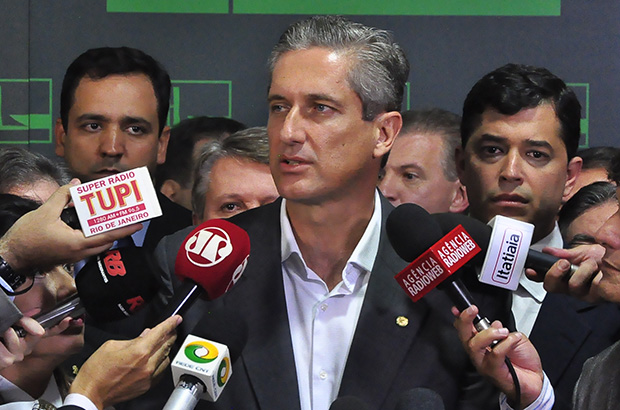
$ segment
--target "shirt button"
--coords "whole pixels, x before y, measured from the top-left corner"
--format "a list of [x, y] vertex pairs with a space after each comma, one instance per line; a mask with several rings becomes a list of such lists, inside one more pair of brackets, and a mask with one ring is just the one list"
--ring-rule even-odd
[[324, 313], [327, 310], [328, 306], [327, 304], [322, 304], [320, 307], [320, 308]]
[[321, 380], [325, 380], [327, 377], [327, 373], [324, 371], [320, 371], [319, 376]]

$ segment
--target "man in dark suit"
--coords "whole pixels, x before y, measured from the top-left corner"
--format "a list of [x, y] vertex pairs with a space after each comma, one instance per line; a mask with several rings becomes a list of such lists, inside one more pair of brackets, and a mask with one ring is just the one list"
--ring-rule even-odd
[[[88, 50], [76, 58], [67, 69], [62, 85], [60, 109], [60, 117], [55, 124], [56, 154], [64, 158], [72, 175], [85, 182], [112, 175], [145, 165], [153, 178], [157, 165], [165, 162], [170, 129], [166, 124], [169, 105], [171, 85], [169, 75], [160, 63], [140, 50], [126, 47], [103, 47]], [[163, 215], [145, 224], [144, 230], [132, 235], [134, 244], [152, 250], [162, 237], [191, 224], [191, 212], [167, 199], [162, 195], [158, 195]]]
[[[563, 244], [556, 217], [562, 203], [569, 197], [581, 167], [581, 158], [576, 156], [580, 135], [580, 105], [575, 95], [562, 80], [543, 68], [514, 64], [508, 64], [486, 75], [475, 84], [465, 100], [461, 127], [462, 147], [458, 155], [457, 166], [461, 180], [467, 188], [471, 215], [485, 223], [498, 214], [534, 224], [533, 248], [539, 250], [547, 246], [561, 248]], [[593, 304], [571, 298], [566, 295], [547, 293], [541, 284], [522, 276], [517, 290], [513, 292], [512, 307], [515, 328], [530, 338], [540, 354], [543, 366], [556, 394], [556, 409], [569, 409], [573, 390], [585, 359], [595, 355], [620, 338], [620, 310], [616, 304]]]
[[[401, 126], [400, 108], [409, 69], [404, 53], [388, 33], [337, 17], [319, 16], [295, 23], [283, 34], [270, 57], [271, 79], [268, 96], [269, 110], [270, 167], [282, 200], [237, 215], [230, 220], [248, 231], [252, 247], [248, 265], [240, 281], [216, 304], [237, 311], [248, 322], [249, 338], [226, 389], [215, 404], [201, 402], [197, 408], [281, 409], [326, 410], [338, 396], [356, 395], [374, 409], [393, 410], [401, 394], [414, 387], [425, 387], [438, 391], [447, 409], [493, 409], [497, 403], [493, 388], [470, 371], [470, 364], [451, 325], [450, 302], [444, 294], [435, 290], [420, 302], [413, 304], [392, 277], [407, 264], [398, 257], [385, 236], [385, 220], [392, 207], [375, 189], [381, 159], [389, 150]], [[165, 271], [170, 271], [187, 230], [163, 239], [155, 253]]]

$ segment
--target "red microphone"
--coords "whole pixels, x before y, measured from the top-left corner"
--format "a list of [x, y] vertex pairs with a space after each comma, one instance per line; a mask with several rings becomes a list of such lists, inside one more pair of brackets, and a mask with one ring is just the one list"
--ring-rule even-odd
[[458, 225], [394, 277], [400, 285], [409, 295], [411, 299], [415, 302], [461, 268], [466, 263], [482, 250], [460, 224]]
[[[403, 260], [412, 261], [408, 266], [395, 276], [396, 280], [414, 302], [433, 289], [438, 287], [446, 292], [460, 312], [474, 304], [473, 298], [458, 276], [451, 276], [479, 253], [481, 249], [471, 235], [460, 224], [444, 236], [440, 225], [422, 208], [414, 204], [402, 204], [391, 212], [387, 219], [386, 228], [387, 235], [394, 249]], [[473, 323], [478, 331], [488, 328], [491, 323], [484, 317], [477, 315]]]
[[177, 254], [175, 265], [175, 273], [182, 283], [162, 315], [162, 320], [176, 314], [183, 315], [199, 295], [212, 300], [226, 293], [240, 278], [246, 266], [250, 250], [250, 241], [247, 232], [233, 223], [220, 219], [212, 219], [204, 222], [196, 228], [187, 236]]

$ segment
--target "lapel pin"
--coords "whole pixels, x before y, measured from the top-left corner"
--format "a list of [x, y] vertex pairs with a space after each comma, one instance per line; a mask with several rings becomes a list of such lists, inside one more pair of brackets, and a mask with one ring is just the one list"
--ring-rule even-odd
[[407, 317], [403, 316], [398, 316], [396, 319], [396, 324], [401, 327], [405, 327], [408, 325], [409, 321], [409, 320]]

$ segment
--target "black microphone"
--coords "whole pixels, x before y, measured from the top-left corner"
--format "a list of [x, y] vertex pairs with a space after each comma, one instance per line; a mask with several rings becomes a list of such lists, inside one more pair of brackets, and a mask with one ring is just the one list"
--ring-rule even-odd
[[329, 410], [369, 410], [369, 408], [366, 403], [365, 403], [360, 399], [356, 397], [352, 396], [343, 396], [339, 397], [330, 405]]
[[[437, 222], [444, 233], [460, 224], [474, 237], [474, 239], [483, 250], [481, 254], [476, 256], [472, 262], [479, 267], [483, 265], [485, 253], [489, 248], [492, 228], [480, 221], [462, 214], [448, 213], [440, 213], [431, 215]], [[544, 274], [560, 259], [552, 255], [548, 254], [532, 249], [528, 249], [525, 264], [525, 268], [529, 268], [534, 270], [538, 273]], [[569, 272], [569, 277], [576, 271], [577, 266], [571, 264]]]
[[187, 337], [179, 351], [171, 363], [171, 368], [174, 382], [176, 386], [165, 405], [163, 410], [193, 410], [201, 398], [215, 402], [232, 374], [232, 365], [240, 355], [247, 341], [248, 331], [244, 318], [235, 312], [221, 309], [205, 313], [199, 322]]
[[440, 395], [433, 390], [426, 388], [418, 387], [407, 391], [401, 395], [394, 410], [445, 410], [443, 401]]
[[[146, 303], [153, 299], [159, 288], [159, 284], [156, 279], [157, 266], [153, 262], [144, 248], [129, 247], [109, 250], [90, 259], [75, 277], [77, 293], [58, 303], [52, 310], [32, 316], [44, 329], [48, 329], [58, 324], [66, 317], [77, 318], [87, 313], [91, 319], [97, 322], [105, 323], [119, 320], [132, 315], [144, 307]], [[26, 333], [22, 328], [16, 327], [17, 334], [23, 337]]]
[[[476, 242], [463, 227], [456, 233], [452, 232], [445, 236], [441, 226], [421, 207], [415, 204], [407, 203], [399, 206], [393, 210], [387, 218], [386, 231], [390, 243], [400, 257], [404, 260], [412, 263], [394, 277], [415, 302], [435, 287], [442, 289], [446, 292], [459, 311], [463, 311], [476, 303], [466, 287], [455, 273], [459, 271], [472, 258], [476, 251]], [[473, 322], [477, 330], [481, 331], [490, 327], [490, 320], [478, 314]]]

